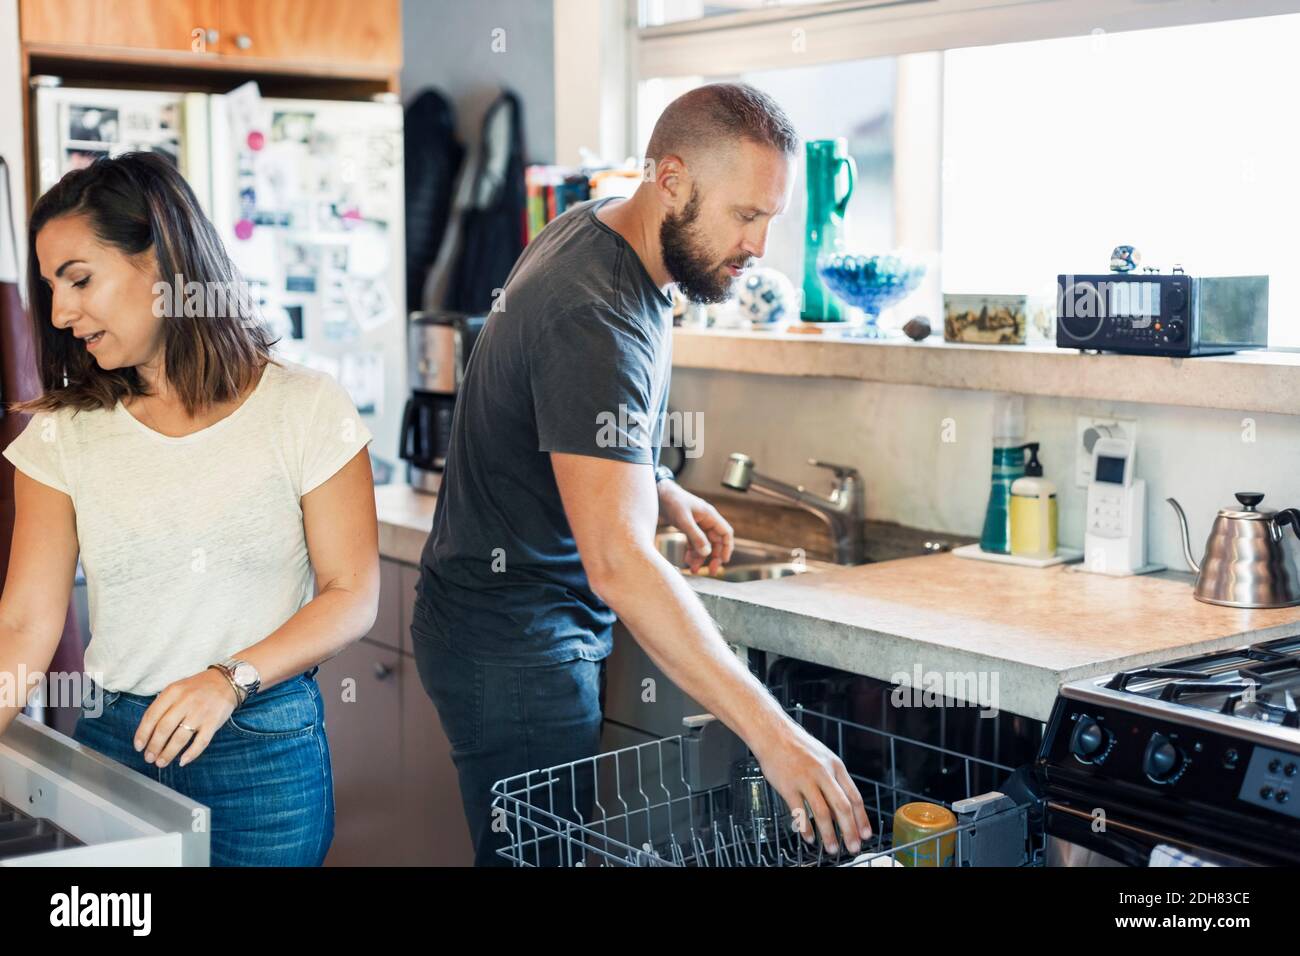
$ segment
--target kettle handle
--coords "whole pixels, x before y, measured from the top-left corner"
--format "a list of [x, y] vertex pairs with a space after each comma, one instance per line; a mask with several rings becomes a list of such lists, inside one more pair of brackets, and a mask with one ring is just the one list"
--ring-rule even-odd
[[1277, 525], [1282, 526], [1290, 524], [1298, 537], [1300, 537], [1300, 509], [1290, 508], [1277, 512], [1274, 518]]

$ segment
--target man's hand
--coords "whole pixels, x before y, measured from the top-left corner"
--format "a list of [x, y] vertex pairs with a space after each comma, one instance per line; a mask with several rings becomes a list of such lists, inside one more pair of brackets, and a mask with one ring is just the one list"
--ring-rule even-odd
[[807, 817], [810, 810], [825, 849], [832, 854], [838, 853], [840, 844], [835, 829], [837, 824], [847, 850], [856, 855], [860, 850], [862, 841], [870, 840], [873, 832], [863, 801], [842, 760], [793, 721], [786, 721], [787, 726], [769, 741], [756, 741], [759, 747], [752, 747], [767, 780], [791, 809], [794, 828], [810, 846], [814, 843], [813, 830]]
[[183, 766], [196, 759], [205, 749], [215, 734], [235, 710], [238, 702], [234, 689], [224, 675], [212, 668], [191, 677], [175, 682], [164, 689], [146, 710], [134, 736], [134, 746], [137, 751], [144, 750], [144, 760], [162, 768], [185, 749], [179, 765]]
[[709, 503], [681, 488], [674, 480], [666, 479], [658, 482], [659, 518], [662, 523], [671, 524], [685, 534], [688, 542], [686, 560], [691, 573], [698, 573], [707, 560], [710, 574], [715, 574], [731, 559], [734, 543], [733, 529]]

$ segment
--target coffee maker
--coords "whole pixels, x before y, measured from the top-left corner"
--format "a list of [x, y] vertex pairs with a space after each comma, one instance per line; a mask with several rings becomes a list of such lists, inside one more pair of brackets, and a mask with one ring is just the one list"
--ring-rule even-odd
[[412, 488], [429, 493], [438, 493], [448, 450], [456, 396], [463, 379], [473, 347], [487, 317], [447, 311], [411, 313], [408, 326], [409, 380], [413, 391], [405, 406], [400, 436], [399, 456], [407, 462], [407, 479]]

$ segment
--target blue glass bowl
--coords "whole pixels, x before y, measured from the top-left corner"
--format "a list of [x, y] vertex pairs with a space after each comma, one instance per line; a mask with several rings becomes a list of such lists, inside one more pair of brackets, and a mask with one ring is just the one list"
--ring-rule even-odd
[[926, 272], [926, 266], [922, 263], [909, 261], [896, 255], [866, 255], [835, 253], [823, 255], [818, 262], [818, 273], [825, 284], [836, 296], [848, 304], [862, 309], [870, 321], [874, 321], [883, 309], [901, 300], [917, 288]]

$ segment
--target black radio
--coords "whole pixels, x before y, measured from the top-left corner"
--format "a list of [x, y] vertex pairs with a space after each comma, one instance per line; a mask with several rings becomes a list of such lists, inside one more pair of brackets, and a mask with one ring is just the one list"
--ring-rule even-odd
[[1268, 347], [1268, 276], [1195, 277], [1179, 272], [1171, 274], [1113, 272], [1100, 275], [1058, 275], [1056, 341], [1058, 347], [1152, 355], [1189, 356], [1230, 353], [1240, 350]]

